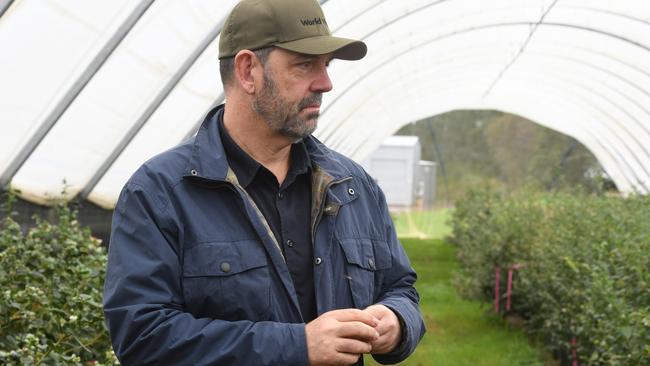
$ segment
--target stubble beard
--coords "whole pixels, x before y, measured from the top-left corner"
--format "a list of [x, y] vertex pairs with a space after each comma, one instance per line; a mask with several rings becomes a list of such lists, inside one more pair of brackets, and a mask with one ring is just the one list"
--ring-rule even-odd
[[264, 74], [263, 87], [259, 94], [255, 96], [252, 102], [252, 109], [257, 112], [273, 131], [297, 141], [310, 135], [314, 132], [317, 126], [318, 112], [312, 112], [303, 117], [299, 114], [305, 107], [315, 104], [321, 104], [322, 98], [322, 93], [315, 93], [311, 96], [303, 99], [297, 104], [288, 101], [282, 97], [273, 78], [264, 68]]

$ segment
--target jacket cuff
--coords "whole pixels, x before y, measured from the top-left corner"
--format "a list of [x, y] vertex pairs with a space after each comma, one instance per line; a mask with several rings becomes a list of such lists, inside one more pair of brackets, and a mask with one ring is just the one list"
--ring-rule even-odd
[[308, 352], [306, 340], [305, 325], [304, 323], [296, 323], [292, 324], [289, 324], [289, 329], [290, 339], [286, 339], [286, 344], [294, 345], [288, 348], [286, 354], [286, 358], [282, 364], [300, 366], [308, 366], [309, 364]]

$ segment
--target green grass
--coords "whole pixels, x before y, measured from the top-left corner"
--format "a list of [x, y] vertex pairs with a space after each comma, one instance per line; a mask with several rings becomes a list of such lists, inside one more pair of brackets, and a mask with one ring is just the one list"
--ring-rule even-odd
[[[458, 265], [454, 253], [454, 248], [440, 239], [419, 240], [415, 239], [403, 239], [402, 242], [418, 274], [417, 288], [421, 297], [421, 309], [424, 315], [427, 332], [413, 355], [399, 365], [455, 365], [543, 365], [541, 353], [530, 344], [526, 336], [519, 329], [511, 329], [500, 319], [489, 313], [490, 309], [487, 305], [461, 299], [457, 294], [451, 283], [451, 278]], [[379, 365], [373, 360], [366, 356], [366, 365]]]
[[441, 209], [433, 211], [405, 212], [393, 214], [393, 218], [396, 230], [400, 238], [443, 238], [451, 233], [451, 227], [449, 223], [452, 211], [451, 209]]

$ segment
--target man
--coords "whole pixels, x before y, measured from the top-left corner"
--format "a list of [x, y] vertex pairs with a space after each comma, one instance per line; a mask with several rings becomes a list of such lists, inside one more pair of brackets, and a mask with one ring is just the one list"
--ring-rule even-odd
[[224, 25], [220, 42], [221, 72], [227, 103], [209, 112], [195, 138], [146, 162], [133, 176], [122, 191], [114, 215], [104, 299], [104, 309], [115, 352], [123, 365], [340, 365], [363, 364], [362, 354], [371, 353], [380, 363], [397, 363], [411, 354], [425, 331], [414, 286], [416, 276], [395, 234], [382, 191], [356, 163], [332, 151], [311, 136], [316, 126], [322, 94], [333, 88], [326, 70], [332, 57], [351, 60], [363, 58], [367, 50], [363, 42], [332, 37], [320, 7], [315, 0], [244, 0], [234, 8]]

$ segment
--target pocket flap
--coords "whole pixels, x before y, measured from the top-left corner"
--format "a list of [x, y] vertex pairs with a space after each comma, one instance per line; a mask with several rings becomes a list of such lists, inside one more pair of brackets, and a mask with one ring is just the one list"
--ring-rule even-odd
[[370, 239], [341, 239], [339, 241], [347, 259], [348, 263], [356, 265], [370, 271], [386, 269], [391, 267], [391, 260], [390, 251], [388, 245], [385, 241]]
[[268, 264], [265, 252], [259, 243], [253, 240], [245, 240], [247, 241], [225, 242], [211, 242], [198, 245], [186, 250], [184, 254], [183, 273], [185, 277], [212, 276], [228, 276], [246, 271], [255, 268], [267, 266]]

